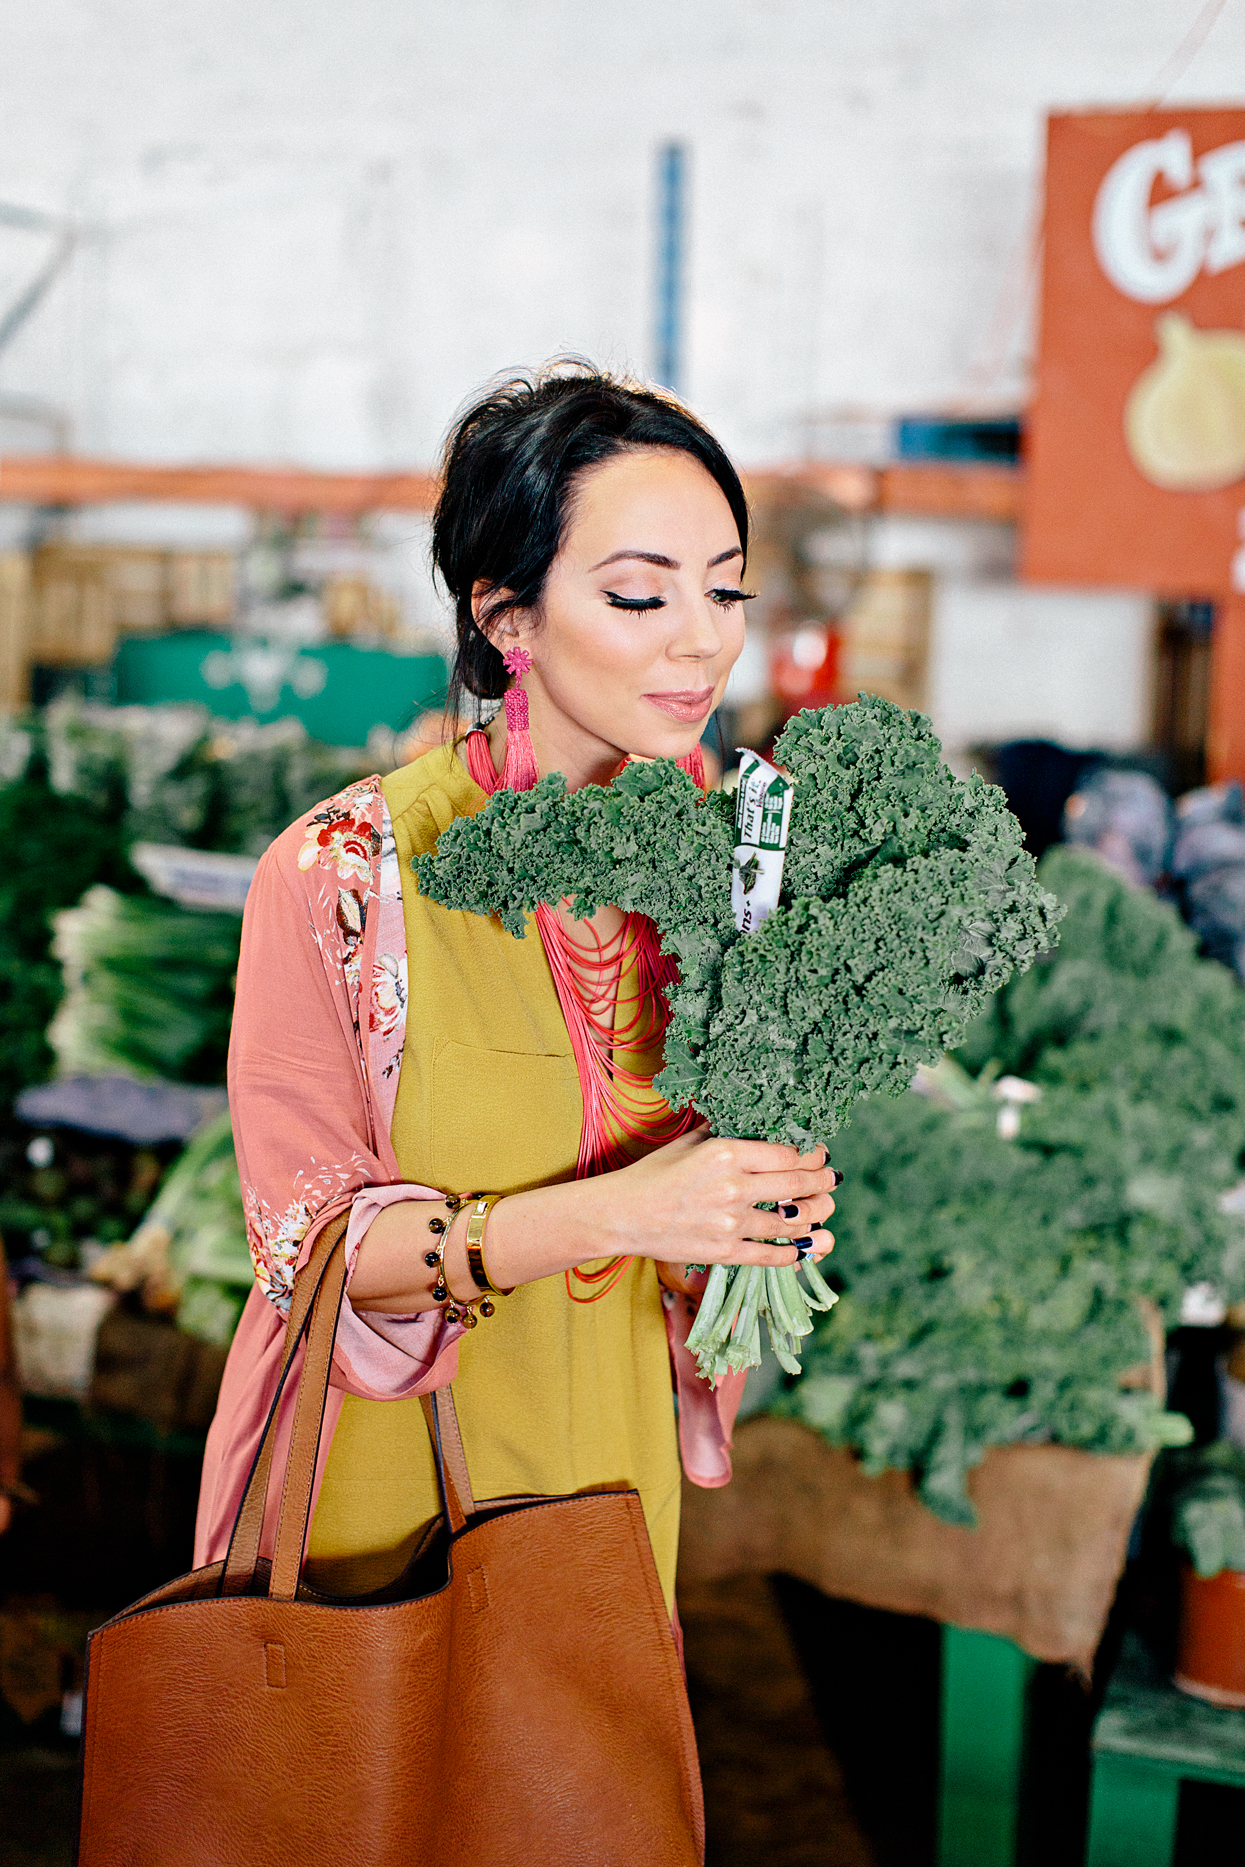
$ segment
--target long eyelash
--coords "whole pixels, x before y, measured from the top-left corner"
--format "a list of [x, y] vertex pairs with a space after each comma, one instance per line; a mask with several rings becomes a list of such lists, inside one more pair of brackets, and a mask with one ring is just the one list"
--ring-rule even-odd
[[608, 590], [605, 594], [610, 606], [633, 612], [651, 610], [665, 606], [665, 599], [659, 596], [636, 599], [626, 598]]
[[756, 593], [747, 593], [737, 589], [727, 589], [723, 587], [717, 587], [709, 593], [713, 599], [723, 606], [736, 602], [747, 602], [755, 599]]

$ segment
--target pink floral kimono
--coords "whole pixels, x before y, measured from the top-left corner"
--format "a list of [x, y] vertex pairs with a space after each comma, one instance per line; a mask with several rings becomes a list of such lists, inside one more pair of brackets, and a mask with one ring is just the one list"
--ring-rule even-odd
[[[354, 784], [283, 832], [260, 861], [247, 901], [229, 1063], [229, 1091], [251, 1251], [257, 1276], [227, 1361], [218, 1407], [208, 1438], [196, 1531], [195, 1566], [223, 1557], [279, 1375], [284, 1328], [295, 1277], [325, 1223], [348, 1211], [347, 1250], [350, 1264], [375, 1213], [394, 1201], [440, 1198], [439, 1190], [402, 1182], [390, 1138], [408, 1011], [407, 966], [399, 862], [379, 777]], [[347, 1300], [342, 1311], [316, 1481], [317, 1492], [344, 1393], [381, 1401], [423, 1394], [454, 1379], [461, 1324], [448, 1324], [439, 1310], [405, 1318], [355, 1312]], [[667, 1332], [679, 1402], [679, 1438], [684, 1471], [699, 1486], [720, 1486], [730, 1481], [730, 1435], [744, 1379], [730, 1376], [713, 1390], [698, 1375], [686, 1342], [696, 1302], [664, 1292]], [[292, 1420], [293, 1378], [282, 1404], [263, 1549], [270, 1554]]]

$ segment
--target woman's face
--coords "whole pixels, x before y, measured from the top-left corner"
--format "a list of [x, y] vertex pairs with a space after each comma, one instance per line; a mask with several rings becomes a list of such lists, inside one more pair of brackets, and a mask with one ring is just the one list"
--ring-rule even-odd
[[711, 475], [688, 454], [670, 449], [644, 448], [624, 453], [580, 475], [561, 548], [547, 575], [539, 613], [519, 612], [502, 619], [495, 638], [503, 650], [516, 641], [530, 652], [534, 664], [524, 678], [535, 750], [542, 770], [557, 769], [579, 783], [625, 753], [679, 758], [697, 744], [743, 645], [742, 552], [732, 509]]

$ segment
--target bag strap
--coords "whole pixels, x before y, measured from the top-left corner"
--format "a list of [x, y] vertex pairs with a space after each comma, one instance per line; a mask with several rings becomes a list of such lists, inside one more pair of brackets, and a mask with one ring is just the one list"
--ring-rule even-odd
[[302, 1370], [300, 1377], [279, 1512], [268, 1593], [271, 1599], [291, 1601], [296, 1597], [311, 1512], [317, 1458], [332, 1368], [332, 1357], [347, 1278], [347, 1263], [343, 1234], [315, 1291]]
[[224, 1564], [219, 1591], [223, 1595], [245, 1594], [253, 1588], [259, 1555], [280, 1406], [299, 1344], [310, 1325], [314, 1303], [338, 1246], [344, 1240], [349, 1218], [345, 1213], [324, 1228], [304, 1269], [296, 1277], [284, 1344], [281, 1370], [257, 1451], [250, 1470]]
[[[324, 1229], [305, 1268], [297, 1275], [285, 1339], [282, 1367], [261, 1440], [248, 1479], [223, 1568], [220, 1594], [240, 1594], [254, 1589], [276, 1438], [280, 1404], [301, 1339], [307, 1338], [297, 1395], [267, 1593], [274, 1600], [292, 1600], [296, 1597], [309, 1522], [319, 1444], [332, 1369], [332, 1356], [348, 1274], [344, 1242], [349, 1216], [343, 1214]], [[453, 1397], [448, 1386], [421, 1398], [430, 1433], [447, 1524], [454, 1535], [476, 1510]]]
[[451, 1387], [447, 1385], [421, 1398], [436, 1459], [446, 1518], [451, 1534], [457, 1534], [476, 1510]]

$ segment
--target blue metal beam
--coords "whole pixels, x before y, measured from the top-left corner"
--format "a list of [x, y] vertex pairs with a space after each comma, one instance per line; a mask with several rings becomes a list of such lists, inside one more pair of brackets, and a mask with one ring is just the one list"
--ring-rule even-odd
[[684, 349], [683, 311], [685, 228], [687, 188], [687, 150], [684, 144], [672, 141], [660, 146], [657, 153], [657, 228], [655, 277], [654, 376], [659, 383], [679, 394], [683, 387]]

